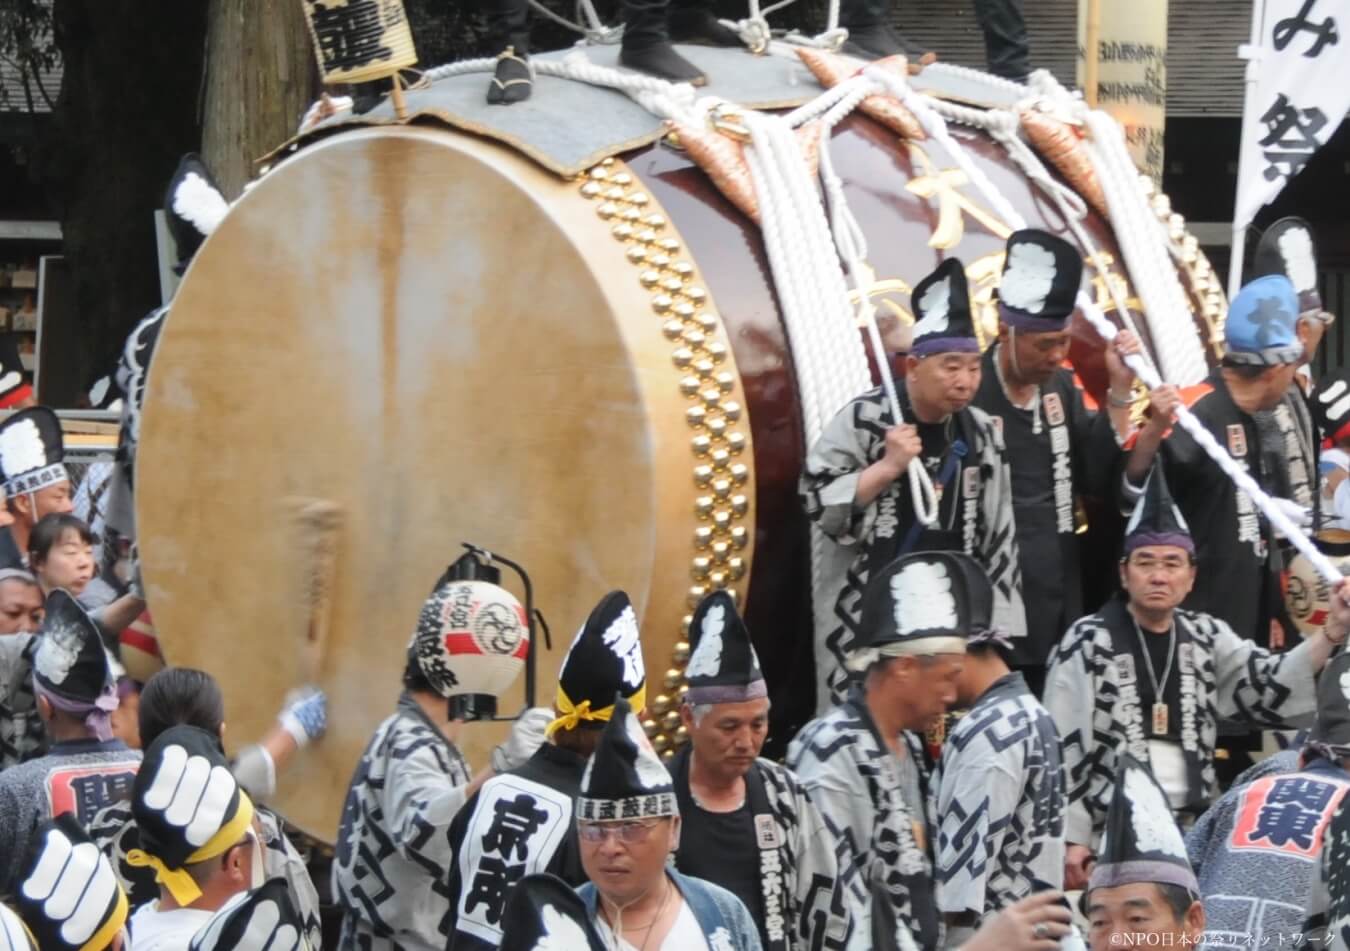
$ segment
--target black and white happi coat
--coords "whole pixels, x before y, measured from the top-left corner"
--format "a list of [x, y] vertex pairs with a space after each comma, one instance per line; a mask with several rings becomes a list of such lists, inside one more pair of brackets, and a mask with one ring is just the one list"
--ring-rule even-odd
[[396, 712], [379, 726], [356, 768], [344, 807], [333, 866], [334, 902], [345, 910], [339, 947], [345, 951], [442, 951], [448, 944], [450, 903], [448, 877], [454, 857], [448, 832], [453, 819], [465, 803], [471, 775], [465, 758], [406, 693], [400, 700]]
[[45, 730], [38, 712], [32, 680], [33, 659], [38, 643], [37, 635], [27, 633], [0, 636], [0, 771], [41, 755], [47, 747]]
[[[746, 777], [747, 794], [758, 847], [763, 921], [758, 920], [765, 951], [839, 949], [868, 947], [869, 943], [854, 933], [852, 904], [857, 900], [840, 874], [834, 841], [819, 811], [790, 769], [760, 757]], [[669, 765], [683, 813], [692, 799], [689, 783], [690, 747], [686, 746]], [[684, 842], [686, 846], [702, 850], [717, 847], [717, 843]], [[681, 869], [678, 851], [674, 864]]]
[[904, 734], [905, 750], [919, 770], [919, 788], [924, 815], [914, 816], [904, 801], [899, 762], [882, 740], [867, 709], [861, 689], [855, 688], [834, 711], [807, 724], [789, 746], [788, 765], [824, 819], [855, 914], [853, 932], [860, 946], [883, 951], [931, 951], [942, 945], [942, 925], [935, 898], [932, 864], [925, 844], [932, 842], [933, 816], [921, 744], [917, 738]]
[[995, 913], [1047, 885], [1062, 888], [1065, 847], [1064, 827], [1065, 783], [1059, 740], [1052, 718], [1027, 687], [1021, 673], [1011, 673], [995, 682], [957, 723], [943, 745], [937, 787], [939, 908], [946, 914], [973, 912], [980, 916]]
[[[1126, 750], [1142, 762], [1149, 763], [1148, 723], [1139, 699], [1139, 678], [1130, 644], [1138, 635], [1123, 599], [1110, 600], [1100, 613], [1081, 618], [1068, 630], [1051, 660], [1044, 700], [1062, 739], [1068, 798], [1066, 837], [1069, 843], [1092, 845], [1100, 839], [1117, 773], [1120, 750]], [[1285, 654], [1273, 654], [1238, 636], [1225, 622], [1206, 614], [1179, 609], [1174, 613], [1177, 626], [1177, 671], [1171, 675], [1180, 677], [1180, 744], [1187, 771], [1188, 807], [1204, 806], [1218, 793], [1213, 759], [1219, 718], [1241, 720], [1256, 726], [1275, 728], [1302, 726], [1312, 718], [1316, 708], [1314, 673], [1307, 641]]]
[[[842, 699], [849, 686], [844, 660], [858, 643], [862, 596], [872, 571], [903, 554], [914, 520], [908, 476], [895, 480], [869, 505], [861, 509], [853, 503], [861, 472], [884, 456], [886, 431], [896, 424], [884, 393], [879, 387], [852, 400], [829, 422], [808, 453], [799, 489], [807, 516], [831, 542], [816, 583], [817, 592], [836, 592], [815, 605], [815, 625], [818, 709], [825, 711]], [[984, 411], [971, 407], [953, 415], [953, 446], [958, 440], [966, 450], [940, 499], [938, 526], [915, 537], [914, 547], [959, 548], [976, 559], [989, 575], [994, 591], [993, 622], [1016, 640], [1027, 633], [1013, 507], [1012, 481], [999, 428]], [[903, 386], [899, 390], [902, 412], [912, 418]], [[941, 536], [938, 544], [924, 535]]]

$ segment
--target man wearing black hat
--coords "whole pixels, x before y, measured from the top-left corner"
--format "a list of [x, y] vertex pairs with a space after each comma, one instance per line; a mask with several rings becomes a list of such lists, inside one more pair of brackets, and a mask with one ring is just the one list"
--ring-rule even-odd
[[1125, 753], [1113, 784], [1114, 789], [1101, 843], [1099, 860], [1091, 874], [1083, 900], [1089, 922], [1091, 951], [1117, 951], [1122, 947], [1198, 947], [1205, 934], [1206, 920], [1198, 883], [1189, 863], [1181, 833], [1171, 815], [1166, 796], [1143, 761]]
[[845, 887], [829, 837], [819, 813], [789, 769], [758, 757], [767, 734], [770, 702], [750, 636], [729, 593], [720, 590], [704, 598], [692, 616], [690, 631], [692, 652], [685, 672], [688, 684], [680, 715], [691, 741], [669, 763], [682, 818], [682, 847], [676, 853], [676, 866], [682, 873], [719, 884], [741, 898], [759, 927], [761, 944], [766, 951], [803, 948], [847, 948], [851, 921]]
[[[972, 632], [967, 642], [964, 666], [957, 682], [957, 703], [966, 711], [943, 743], [936, 812], [940, 824], [936, 860], [940, 907], [949, 927], [948, 947], [955, 946], [985, 919], [1044, 887], [1060, 889], [1063, 881], [1065, 784], [1059, 738], [1052, 719], [1028, 688], [1023, 675], [1010, 669], [1011, 644], [990, 625], [988, 601], [972, 600]], [[971, 590], [981, 593], [989, 589], [976, 583]]]
[[147, 951], [176, 951], [187, 946], [193, 935], [231, 898], [255, 886], [262, 869], [252, 801], [234, 779], [217, 737], [195, 727], [181, 726], [170, 728], [149, 745], [132, 793], [132, 805], [142, 848], [129, 852], [128, 859], [134, 866], [153, 868], [160, 887], [160, 899], [142, 907], [130, 920], [132, 947]]
[[961, 553], [939, 551], [904, 555], [873, 574], [862, 605], [862, 628], [866, 638], [854, 648], [849, 667], [862, 676], [857, 686], [834, 711], [807, 724], [790, 745], [787, 762], [822, 815], [840, 860], [841, 873], [860, 893], [854, 932], [876, 949], [917, 947], [929, 951], [941, 945], [942, 923], [935, 897], [931, 853], [934, 827], [922, 744], [916, 732], [926, 729], [954, 703], [975, 604], [991, 600], [988, 579]]
[[13, 520], [0, 534], [0, 568], [26, 568], [29, 537], [34, 526], [43, 516], [53, 513], [70, 513], [73, 509], [71, 484], [64, 463], [64, 443], [60, 421], [55, 412], [44, 406], [33, 406], [10, 416], [0, 423], [0, 469], [7, 509]]
[[1293, 771], [1261, 776], [1231, 788], [1201, 817], [1185, 839], [1190, 861], [1201, 887], [1208, 930], [1213, 933], [1241, 934], [1255, 946], [1285, 941], [1301, 930], [1319, 876], [1325, 829], [1350, 786], [1350, 655], [1342, 651], [1328, 663], [1318, 680], [1318, 719]]
[[[73, 816], [67, 814], [43, 824], [35, 833], [33, 850], [14, 896], [24, 921], [43, 951], [117, 951], [124, 946], [128, 903], [110, 864]], [[1, 937], [0, 951], [9, 951]]]
[[628, 596], [620, 590], [608, 593], [593, 609], [571, 644], [560, 669], [553, 719], [546, 732], [549, 738], [524, 764], [487, 780], [455, 817], [450, 830], [450, 844], [457, 858], [449, 871], [453, 949], [458, 950], [496, 948], [507, 920], [511, 884], [523, 875], [549, 871], [574, 887], [585, 881], [573, 815], [586, 763], [613, 711], [616, 693], [640, 713], [645, 705], [646, 682], [636, 615]]
[[49, 595], [42, 629], [33, 658], [33, 682], [36, 702], [51, 744], [48, 754], [0, 772], [0, 894], [16, 881], [34, 830], [43, 820], [70, 812], [84, 825], [100, 808], [129, 793], [142, 756], [112, 736], [110, 716], [119, 703], [110, 660], [95, 623], [69, 594], [59, 588]]
[[[1011, 477], [998, 427], [985, 412], [970, 405], [980, 384], [981, 361], [964, 270], [959, 260], [949, 259], [914, 288], [912, 299], [916, 320], [905, 380], [898, 393], [905, 421], [897, 425], [881, 387], [852, 400], [828, 424], [809, 451], [799, 489], [806, 512], [818, 529], [844, 549], [846, 559], [834, 558], [842, 570], [819, 581], [821, 591], [836, 591], [833, 603], [816, 604], [817, 705], [823, 709], [842, 698], [848, 687], [845, 667], [848, 655], [867, 634], [860, 626], [862, 596], [870, 577], [901, 555], [915, 550], [942, 549], [965, 551], [985, 568], [994, 591], [994, 620], [1016, 641], [1026, 634], [1014, 516]], [[916, 513], [907, 471], [912, 464], [922, 465], [930, 476], [938, 499], [936, 522], [926, 527]]]
[[615, 947], [696, 948], [705, 946], [722, 951], [759, 951], [758, 929], [742, 901], [719, 885], [684, 875], [667, 865], [668, 856], [680, 843], [680, 816], [671, 778], [625, 699], [619, 698], [583, 777], [581, 793], [577, 803], [577, 824], [583, 867], [590, 880], [577, 890], [602, 941]]
[[378, 727], [353, 775], [344, 806], [333, 866], [333, 891], [344, 912], [339, 948], [349, 951], [442, 951], [451, 938], [449, 878], [456, 859], [449, 835], [451, 823], [473, 793], [494, 773], [521, 766], [543, 742], [549, 711], [532, 709], [514, 723], [509, 740], [492, 751], [492, 766], [474, 774], [456, 744], [464, 720], [451, 720], [451, 698], [486, 693], [484, 677], [498, 678], [502, 663], [522, 667], [529, 638], [522, 619], [515, 630], [492, 641], [502, 652], [487, 669], [479, 665], [484, 650], [475, 637], [454, 636], [457, 630], [472, 630], [477, 617], [462, 618], [464, 604], [481, 611], [489, 594], [510, 609], [493, 613], [496, 622], [523, 617], [523, 610], [509, 593], [482, 581], [458, 581], [447, 571], [424, 604], [409, 646], [398, 709]]
[[1281, 727], [1310, 716], [1316, 708], [1314, 678], [1350, 628], [1350, 580], [1341, 585], [1332, 599], [1334, 616], [1327, 633], [1316, 632], [1287, 654], [1272, 654], [1241, 637], [1218, 617], [1180, 608], [1196, 579], [1196, 546], [1160, 468], [1153, 470], [1129, 523], [1119, 569], [1124, 595], [1107, 603], [1099, 613], [1078, 620], [1064, 636], [1052, 661], [1044, 701], [1060, 732], [1068, 781], [1066, 888], [1079, 887], [1092, 861], [1090, 846], [1104, 826], [1119, 762], [1125, 753], [1150, 764], [1173, 809], [1194, 812], [1204, 808], [1217, 792], [1214, 753], [1220, 716], [1259, 726]]
[[1027, 637], [1016, 642], [1012, 661], [1037, 696], [1042, 692], [1047, 661], [1064, 630], [1083, 613], [1083, 585], [1076, 502], [1080, 496], [1111, 497], [1111, 480], [1123, 443], [1132, 430], [1130, 417], [1132, 374], [1122, 358], [1142, 351], [1135, 335], [1122, 330], [1104, 353], [1109, 382], [1107, 412], [1097, 412], [1066, 364], [1070, 343], [1069, 323], [1075, 311], [1082, 272], [1082, 256], [1071, 243], [1041, 230], [1027, 229], [1010, 235], [999, 291], [999, 331], [997, 341], [985, 352], [980, 386], [974, 404], [999, 422], [1011, 473]]

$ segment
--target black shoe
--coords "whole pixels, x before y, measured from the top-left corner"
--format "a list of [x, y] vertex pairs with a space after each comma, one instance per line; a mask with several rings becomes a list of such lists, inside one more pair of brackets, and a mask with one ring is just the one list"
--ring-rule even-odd
[[527, 58], [516, 55], [513, 47], [507, 47], [497, 58], [495, 73], [488, 87], [487, 100], [488, 104], [510, 104], [526, 100], [532, 95], [532, 75]]
[[682, 56], [667, 41], [652, 46], [635, 49], [625, 45], [621, 47], [619, 61], [621, 65], [671, 82], [688, 83], [695, 86], [707, 85], [707, 78], [705, 74]]
[[703, 8], [681, 9], [670, 10], [668, 21], [670, 38], [676, 42], [722, 47], [739, 47], [744, 45], [736, 32], [721, 24], [712, 12]]
[[848, 28], [849, 36], [843, 47], [843, 52], [856, 56], [869, 59], [879, 59], [893, 55], [902, 54], [916, 61], [925, 51], [896, 33], [886, 24], [877, 24], [872, 26]]

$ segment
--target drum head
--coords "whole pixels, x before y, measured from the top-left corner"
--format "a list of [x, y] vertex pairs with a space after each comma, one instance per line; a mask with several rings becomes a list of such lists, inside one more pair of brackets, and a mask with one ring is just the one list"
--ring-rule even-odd
[[[410, 128], [352, 132], [323, 141], [270, 172], [244, 197], [198, 254], [174, 303], [150, 375], [138, 466], [140, 544], [148, 595], [167, 660], [211, 671], [224, 687], [231, 749], [268, 731], [288, 689], [312, 679], [329, 692], [329, 733], [282, 775], [276, 808], [308, 833], [331, 842], [352, 771], [377, 724], [394, 710], [409, 638], [424, 597], [466, 540], [519, 561], [533, 577], [537, 602], [554, 629], [552, 651], [538, 644], [538, 704], [552, 704], [558, 666], [573, 633], [604, 591], [624, 587], [638, 606], [653, 695], [680, 633], [695, 520], [686, 406], [660, 325], [621, 245], [574, 184], [559, 181], [502, 148], [443, 131]], [[507, 730], [503, 724], [468, 724], [459, 740], [476, 772]], [[509, 712], [522, 702], [519, 685], [501, 703]], [[311, 605], [315, 575], [329, 597]]]

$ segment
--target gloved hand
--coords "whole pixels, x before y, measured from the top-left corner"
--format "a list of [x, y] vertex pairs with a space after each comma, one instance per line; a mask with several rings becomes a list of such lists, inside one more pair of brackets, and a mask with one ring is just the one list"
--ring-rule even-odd
[[288, 694], [283, 708], [278, 717], [279, 725], [288, 732], [295, 741], [298, 747], [303, 748], [310, 742], [321, 738], [327, 730], [327, 704], [326, 695], [323, 691], [311, 686], [305, 686], [297, 689]]
[[538, 749], [545, 742], [545, 730], [555, 717], [550, 709], [536, 707], [528, 710], [513, 724], [510, 735], [506, 742], [496, 747], [491, 754], [491, 764], [494, 771], [500, 773], [522, 766]]

